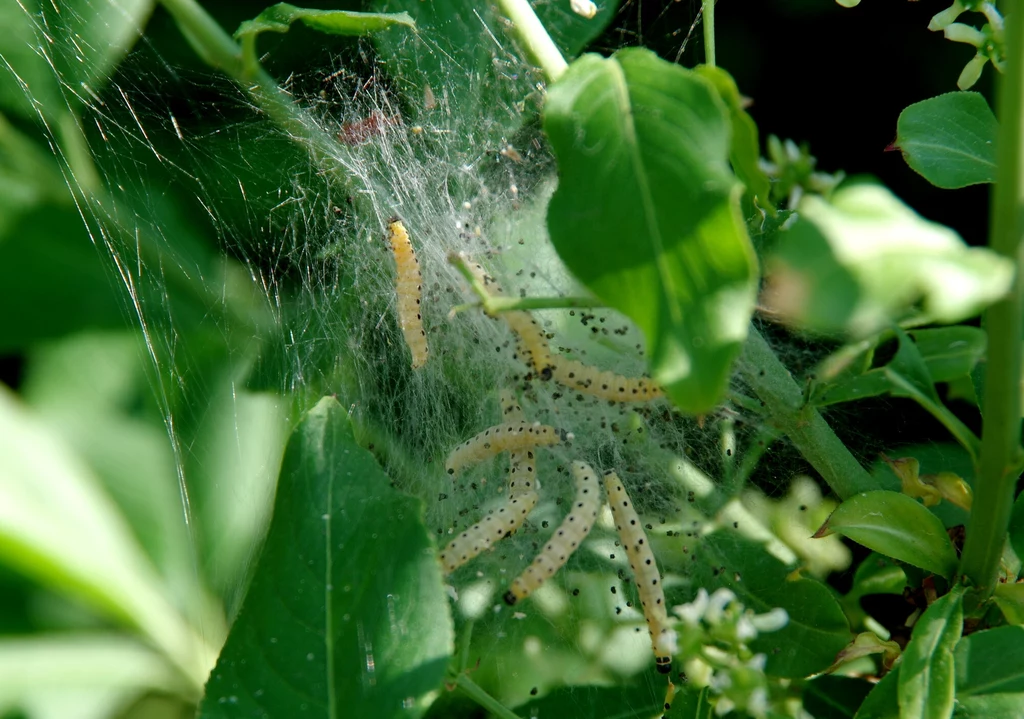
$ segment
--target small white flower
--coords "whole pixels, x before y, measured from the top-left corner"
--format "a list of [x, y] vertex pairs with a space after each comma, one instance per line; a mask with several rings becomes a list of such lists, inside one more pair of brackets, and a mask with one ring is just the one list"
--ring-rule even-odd
[[766, 654], [762, 653], [758, 653], [749, 659], [746, 665], [751, 670], [763, 673], [766, 665]]
[[724, 613], [729, 604], [736, 600], [736, 595], [730, 590], [724, 587], [716, 590], [710, 597], [707, 610], [704, 614], [705, 621], [709, 624], [714, 625], [718, 624], [722, 619]]
[[577, 14], [587, 19], [593, 18], [597, 13], [598, 9], [594, 2], [590, 0], [570, 0], [571, 9]]
[[767, 714], [768, 708], [768, 696], [766, 688], [762, 687], [757, 687], [750, 695], [747, 701], [747, 712], [752, 715], [757, 716], [763, 716]]
[[735, 630], [738, 641], [745, 642], [751, 640], [757, 637], [758, 633], [756, 628], [749, 613], [746, 613], [737, 620]]
[[736, 705], [733, 701], [725, 697], [720, 697], [715, 708], [715, 715], [722, 716], [728, 713], [734, 709]]
[[673, 612], [682, 619], [685, 624], [692, 627], [698, 626], [703, 618], [708, 606], [709, 596], [706, 590], [702, 587], [698, 591], [697, 595], [693, 601], [689, 603], [676, 606], [673, 608]]
[[752, 616], [751, 621], [757, 631], [762, 633], [778, 631], [787, 625], [789, 619], [787, 611], [779, 606], [766, 613]]
[[947, 26], [955, 21], [960, 15], [966, 11], [965, 6], [958, 0], [954, 0], [953, 4], [948, 8], [936, 14], [931, 20], [928, 26], [928, 30], [935, 31], [944, 30]]

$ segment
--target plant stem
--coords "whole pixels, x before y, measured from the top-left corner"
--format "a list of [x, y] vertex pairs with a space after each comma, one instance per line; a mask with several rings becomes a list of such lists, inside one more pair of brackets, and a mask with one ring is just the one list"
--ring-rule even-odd
[[567, 69], [567, 63], [531, 7], [528, 0], [497, 0], [501, 10], [513, 23], [512, 30], [522, 45], [529, 58], [543, 70], [549, 82], [554, 82]]
[[804, 457], [841, 499], [861, 492], [877, 489], [877, 484], [838, 438], [817, 410], [804, 402], [803, 391], [755, 328], [751, 326], [738, 367], [748, 384], [768, 410], [767, 422], [790, 439]]
[[1012, 507], [1020, 446], [1021, 419], [1021, 331], [1024, 314], [1024, 286], [1020, 280], [1024, 262], [1021, 239], [1024, 233], [1024, 54], [1024, 9], [1018, 8], [1006, 16], [1006, 68], [999, 84], [997, 103], [999, 130], [997, 138], [997, 180], [993, 195], [990, 248], [1015, 262], [1017, 269], [1009, 296], [990, 307], [983, 318], [988, 340], [980, 462], [974, 486], [974, 499], [959, 570], [987, 597], [994, 588]]
[[457, 686], [461, 690], [481, 707], [487, 710], [497, 717], [504, 719], [521, 719], [516, 714], [499, 702], [471, 680], [465, 673], [460, 673], [456, 681]]
[[715, 41], [715, 16], [714, 16], [716, 0], [702, 0], [703, 31], [705, 50], [705, 63], [713, 68], [716, 64]]

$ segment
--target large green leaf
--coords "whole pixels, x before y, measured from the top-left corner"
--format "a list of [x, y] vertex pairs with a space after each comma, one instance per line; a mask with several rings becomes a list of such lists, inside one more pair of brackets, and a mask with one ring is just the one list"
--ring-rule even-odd
[[865, 336], [903, 319], [951, 324], [972, 316], [1006, 293], [1013, 270], [1007, 260], [983, 248], [970, 248], [950, 229], [921, 218], [882, 186], [862, 182], [838, 189], [828, 201], [818, 196], [806, 196], [800, 206], [800, 219], [780, 235], [768, 267], [769, 277], [763, 302], [788, 322], [813, 331]]
[[968, 697], [958, 701], [953, 715], [954, 719], [1019, 719], [1024, 713], [1024, 693], [1007, 693], [1005, 694], [991, 694]]
[[73, 594], [122, 623], [138, 628], [198, 686], [206, 675], [212, 660], [208, 649], [165, 598], [167, 592], [122, 517], [90, 471], [4, 388], [0, 385], [0, 453], [3, 469], [0, 473], [0, 560], [55, 590]]
[[899, 679], [898, 696], [901, 716], [925, 719], [948, 719], [953, 709], [955, 677], [954, 672], [953, 650], [961, 636], [963, 625], [963, 599], [964, 589], [959, 585], [947, 594], [934, 602], [916, 622], [911, 639], [902, 656]]
[[808, 682], [803, 694], [803, 708], [816, 719], [852, 719], [868, 694], [873, 688], [871, 684], [865, 680], [842, 676], [822, 675]]
[[[664, 681], [658, 683], [653, 673], [640, 681], [612, 686], [574, 686], [557, 689], [545, 696], [515, 707], [516, 715], [524, 717], [565, 717], [585, 715], [599, 716], [608, 719], [645, 719], [658, 713], [665, 701], [665, 690]], [[684, 697], [690, 693], [683, 691]]]
[[694, 587], [705, 587], [709, 592], [719, 587], [729, 588], [746, 607], [758, 613], [763, 613], [777, 607], [785, 608], [789, 617], [787, 625], [778, 631], [761, 634], [751, 645], [752, 649], [767, 655], [766, 673], [773, 676], [804, 677], [823, 670], [834, 662], [837, 654], [852, 638], [845, 615], [831, 591], [821, 582], [799, 575], [766, 551], [763, 545], [750, 541], [731, 531], [718, 531], [704, 538], [695, 553], [696, 560], [689, 569]]
[[726, 108], [708, 81], [643, 49], [622, 50], [608, 60], [591, 54], [577, 60], [550, 89], [543, 123], [558, 160], [560, 181], [549, 207], [548, 223], [552, 241], [569, 268], [602, 300], [631, 318], [647, 336], [652, 374], [681, 409], [697, 413], [708, 411], [720, 401], [746, 334], [755, 296], [756, 259], [738, 209], [740, 188], [729, 168], [729, 122]]
[[925, 100], [909, 106], [900, 114], [897, 124], [897, 138], [894, 144], [902, 153], [908, 165], [932, 184], [942, 188], [953, 189], [981, 183], [995, 182], [997, 121], [984, 96], [975, 92], [954, 92]]
[[844, 501], [832, 514], [815, 536], [824, 536], [836, 532], [879, 553], [946, 577], [952, 576], [957, 566], [956, 553], [940, 520], [917, 501], [898, 492], [879, 490], [856, 495]]
[[439, 564], [422, 520], [423, 504], [394, 490], [370, 453], [355, 444], [345, 410], [332, 398], [322, 399], [305, 417], [291, 437], [284, 458], [271, 527], [251, 587], [209, 683], [200, 712], [201, 717], [286, 716], [323, 717], [414, 717], [423, 714], [425, 696], [440, 686], [452, 647], [453, 630]]
[[974, 695], [1004, 693], [1024, 693], [1024, 626], [1004, 626], [984, 631], [977, 632], [963, 638], [956, 647], [955, 656], [956, 694], [958, 700]]

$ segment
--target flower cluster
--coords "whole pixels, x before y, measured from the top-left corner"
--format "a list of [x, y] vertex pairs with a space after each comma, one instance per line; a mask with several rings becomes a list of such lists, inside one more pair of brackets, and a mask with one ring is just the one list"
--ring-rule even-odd
[[756, 614], [742, 605], [732, 591], [721, 587], [711, 594], [701, 587], [694, 601], [673, 608], [673, 612], [681, 619], [684, 626], [680, 632], [680, 654], [688, 683], [700, 687], [708, 687], [716, 699], [715, 706], [718, 716], [738, 709], [757, 719], [767, 716], [772, 705], [769, 681], [764, 672], [766, 655], [752, 652], [748, 645], [761, 633], [776, 631], [787, 625], [789, 617], [784, 609], [777, 608], [763, 614]]

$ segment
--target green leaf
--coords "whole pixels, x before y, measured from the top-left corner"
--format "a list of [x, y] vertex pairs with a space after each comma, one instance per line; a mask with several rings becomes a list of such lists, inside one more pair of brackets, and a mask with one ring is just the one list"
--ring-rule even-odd
[[903, 653], [900, 667], [898, 696], [901, 716], [925, 719], [947, 719], [953, 710], [955, 680], [954, 671], [953, 650], [961, 636], [963, 625], [963, 587], [958, 585], [947, 594], [935, 601], [918, 620], [914, 627], [910, 641]]
[[956, 695], [958, 700], [973, 695], [1003, 693], [1024, 693], [1024, 634], [1024, 626], [1004, 626], [971, 634], [960, 641], [955, 650]]
[[4, 457], [4, 471], [0, 473], [0, 560], [53, 590], [73, 594], [119, 622], [138, 628], [199, 687], [212, 661], [209, 650], [165, 598], [168, 592], [136, 542], [125, 521], [87, 468], [0, 384], [0, 457]]
[[234, 35], [237, 40], [250, 36], [254, 37], [263, 32], [287, 33], [292, 24], [298, 21], [315, 30], [328, 34], [347, 36], [363, 36], [389, 29], [399, 25], [415, 29], [416, 24], [407, 12], [389, 13], [368, 13], [347, 11], [300, 8], [287, 3], [279, 3], [264, 9], [255, 19], [243, 21]]
[[720, 530], [705, 537], [693, 554], [696, 558], [689, 570], [694, 587], [704, 587], [710, 592], [723, 586], [735, 593], [740, 602], [757, 613], [764, 613], [776, 607], [784, 608], [790, 617], [787, 625], [778, 631], [762, 634], [750, 644], [752, 649], [767, 655], [766, 674], [773, 676], [801, 678], [826, 669], [833, 663], [837, 654], [852, 638], [845, 615], [829, 588], [819, 581], [794, 574], [792, 569], [767, 552], [764, 546], [742, 537], [735, 532]]
[[824, 536], [836, 532], [876, 552], [924, 569], [944, 577], [951, 577], [956, 570], [957, 562], [956, 553], [940, 520], [917, 501], [897, 492], [878, 490], [856, 495], [844, 501], [832, 514], [815, 536]]
[[816, 719], [852, 719], [873, 687], [870, 683], [862, 679], [829, 675], [822, 675], [808, 682], [804, 690], [803, 701], [803, 708]]
[[985, 98], [977, 92], [953, 92], [910, 105], [900, 115], [897, 125], [897, 137], [894, 144], [902, 153], [908, 165], [932, 184], [944, 189], [954, 189], [976, 184], [995, 182], [997, 121]]
[[694, 73], [660, 59], [648, 50], [628, 49], [606, 59], [591, 54], [577, 60], [549, 90], [543, 124], [558, 160], [560, 181], [549, 207], [548, 224], [553, 244], [571, 271], [605, 302], [630, 317], [645, 333], [653, 376], [681, 410], [697, 413], [709, 411], [720, 402], [731, 374], [732, 363], [742, 347], [753, 307], [756, 281], [756, 259], [738, 210], [739, 188], [728, 167], [729, 127], [727, 111], [710, 83]]
[[757, 203], [760, 208], [775, 211], [770, 199], [770, 180], [761, 168], [760, 160], [761, 156], [757, 127], [750, 115], [743, 108], [741, 98], [734, 79], [724, 70], [716, 66], [701, 65], [695, 68], [695, 72], [711, 82], [728, 108], [731, 125], [730, 161], [737, 176], [746, 186], [750, 193], [757, 198]]
[[1024, 584], [1018, 583], [1000, 583], [995, 586], [993, 601], [998, 607], [1009, 624], [1017, 626], [1024, 626]]
[[802, 328], [825, 333], [846, 333], [862, 338], [901, 320], [953, 324], [974, 315], [1006, 293], [1013, 270], [1007, 260], [983, 248], [969, 248], [953, 230], [921, 218], [883, 187], [868, 182], [843, 186], [827, 201], [819, 196], [805, 196], [800, 206], [800, 218], [778, 237], [776, 249], [768, 263], [768, 284], [762, 301], [785, 320]]
[[898, 699], [899, 671], [898, 665], [878, 682], [865, 699], [855, 715], [855, 719], [900, 719]]
[[427, 695], [439, 687], [452, 651], [453, 631], [439, 563], [422, 518], [423, 504], [394, 490], [370, 453], [355, 444], [345, 410], [332, 398], [322, 399], [305, 417], [290, 439], [283, 462], [272, 523], [252, 584], [209, 683], [200, 711], [201, 717], [284, 716], [327, 717], [417, 717], [424, 712]]
[[[967, 325], [912, 331], [908, 333], [923, 361], [928, 375], [934, 383], [948, 382], [961, 377], [968, 376], [984, 355], [987, 341], [984, 331]], [[824, 383], [815, 394], [814, 403], [821, 406], [882, 395], [894, 391], [895, 387], [889, 378], [884, 366], [871, 369], [851, 377], [844, 376], [834, 383]]]
[[41, 49], [40, 37], [41, 31], [35, 19], [40, 11], [41, 0], [24, 0], [20, 2], [0, 2], [0, 26], [5, 30], [0, 35], [0, 57], [4, 58], [0, 66], [0, 108], [7, 112], [34, 119], [41, 113], [46, 117], [55, 117], [68, 107], [62, 97], [59, 82]]
[[1024, 713], [1024, 694], [993, 694], [968, 697], [962, 701], [958, 699], [956, 709], [953, 715], [955, 719], [1019, 719]]

